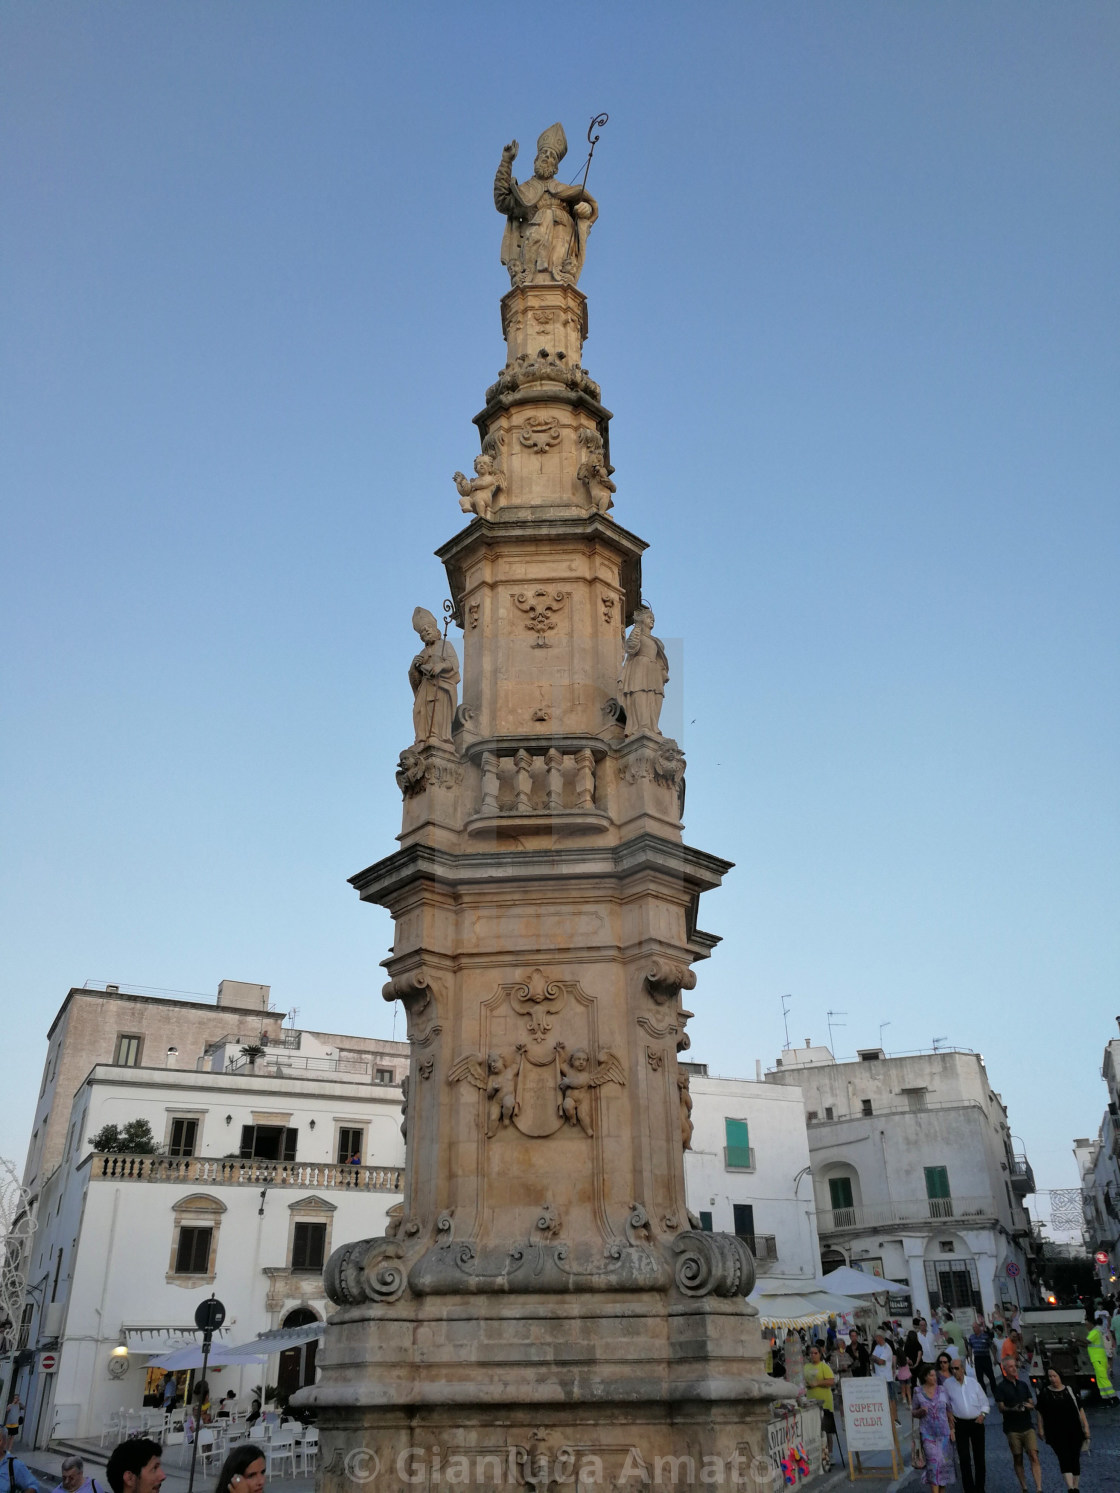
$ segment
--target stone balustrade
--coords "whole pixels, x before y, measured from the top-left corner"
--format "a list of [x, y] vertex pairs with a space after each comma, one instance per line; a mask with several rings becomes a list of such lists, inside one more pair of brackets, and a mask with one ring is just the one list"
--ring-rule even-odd
[[120, 1153], [93, 1153], [90, 1158], [91, 1179], [122, 1182], [187, 1183], [211, 1186], [291, 1187], [320, 1189], [337, 1188], [367, 1192], [400, 1193], [403, 1187], [403, 1169], [322, 1162], [287, 1162], [232, 1158], [190, 1157]]
[[481, 776], [479, 809], [468, 825], [468, 832], [476, 834], [505, 828], [516, 832], [550, 820], [563, 821], [566, 828], [598, 830], [608, 822], [596, 803], [596, 753], [591, 747], [569, 743], [568, 749], [542, 741], [508, 746], [505, 750], [492, 744], [476, 753]]

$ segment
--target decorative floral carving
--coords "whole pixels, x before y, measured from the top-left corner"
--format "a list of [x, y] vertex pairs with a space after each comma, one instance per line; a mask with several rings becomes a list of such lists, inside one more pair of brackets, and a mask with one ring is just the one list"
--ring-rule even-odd
[[524, 592], [512, 594], [514, 605], [527, 616], [526, 629], [537, 634], [536, 647], [549, 647], [545, 634], [558, 626], [555, 614], [565, 607], [568, 594], [558, 590], [550, 592], [547, 588], [538, 587], [531, 593]]
[[381, 1236], [345, 1245], [333, 1252], [324, 1271], [324, 1288], [329, 1299], [340, 1305], [351, 1305], [366, 1301], [389, 1303], [398, 1299], [403, 1294], [407, 1280], [402, 1262], [404, 1247], [394, 1239]]
[[610, 625], [613, 621], [616, 598], [613, 593], [604, 591], [601, 595], [601, 602], [603, 618], [606, 624]]
[[542, 348], [535, 357], [524, 353], [507, 363], [500, 372], [496, 381], [486, 391], [486, 401], [488, 405], [504, 394], [514, 394], [521, 388], [539, 384], [558, 384], [568, 389], [585, 394], [597, 403], [601, 397], [601, 387], [578, 362], [569, 361], [563, 351], [549, 352]]
[[701, 1297], [709, 1294], [722, 1297], [747, 1296], [754, 1287], [755, 1271], [753, 1256], [744, 1241], [732, 1234], [689, 1230], [679, 1234], [673, 1242], [673, 1250], [678, 1256], [675, 1269], [675, 1282], [682, 1294], [691, 1297]]
[[421, 1060], [418, 1065], [418, 1071], [422, 1080], [429, 1080], [434, 1070], [435, 1059], [434, 1054], [430, 1054]]
[[661, 1070], [664, 1066], [665, 1054], [665, 1049], [647, 1046], [646, 1051], [647, 1062], [651, 1070], [656, 1072]]
[[535, 1230], [547, 1239], [554, 1239], [559, 1235], [561, 1228], [561, 1217], [557, 1209], [551, 1204], [546, 1202], [542, 1206], [534, 1226]]
[[659, 1003], [664, 1003], [679, 996], [682, 989], [692, 990], [696, 984], [696, 974], [685, 965], [658, 955], [650, 963], [644, 976], [644, 981], [649, 994]]
[[649, 1243], [651, 1233], [648, 1212], [642, 1204], [635, 1203], [631, 1205], [631, 1212], [625, 1224], [625, 1232], [628, 1243], [632, 1246]]
[[560, 442], [561, 436], [559, 421], [555, 416], [536, 415], [528, 418], [519, 429], [519, 440], [521, 445], [534, 452], [542, 454]]
[[534, 1042], [541, 1043], [552, 1029], [552, 1020], [563, 1008], [576, 982], [550, 981], [538, 966], [532, 970], [525, 982], [501, 986], [501, 992], [508, 996], [511, 1006], [516, 1013], [527, 1018], [528, 1031]]

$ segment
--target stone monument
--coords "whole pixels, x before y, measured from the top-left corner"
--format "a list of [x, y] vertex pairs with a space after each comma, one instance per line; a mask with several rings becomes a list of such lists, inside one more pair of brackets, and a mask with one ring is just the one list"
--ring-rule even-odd
[[437, 1484], [624, 1487], [675, 1457], [677, 1486], [754, 1485], [776, 1382], [764, 1377], [757, 1316], [744, 1299], [754, 1283], [753, 1257], [738, 1237], [701, 1231], [685, 1207], [683, 1152], [691, 1140], [683, 995], [718, 940], [698, 926], [698, 900], [731, 867], [682, 841], [685, 757], [659, 727], [668, 663], [640, 589], [643, 542], [613, 519], [608, 412], [582, 363], [588, 306], [577, 285], [598, 206], [583, 188], [556, 182], [565, 132], [556, 124], [541, 135], [532, 179], [513, 180], [516, 141], [502, 151], [493, 197], [506, 222], [501, 254], [512, 283], [500, 306], [508, 358], [476, 419], [481, 448], [473, 479], [454, 474], [467, 524], [440, 549], [462, 646], [462, 701], [458, 655], [431, 613], [418, 606], [412, 622], [424, 646], [410, 667], [414, 736], [396, 772], [404, 803], [400, 848], [351, 879], [362, 899], [388, 908], [396, 925], [384, 997], [403, 1003], [412, 1052], [405, 1107], [407, 1159], [404, 1201], [388, 1235], [345, 1244], [327, 1262], [327, 1291], [338, 1307], [325, 1336], [319, 1383], [300, 1396], [319, 1413], [325, 1493]]

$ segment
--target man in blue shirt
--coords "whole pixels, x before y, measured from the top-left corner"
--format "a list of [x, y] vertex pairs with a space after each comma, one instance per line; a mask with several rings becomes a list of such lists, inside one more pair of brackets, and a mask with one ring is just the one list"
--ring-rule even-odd
[[986, 1379], [994, 1397], [996, 1390], [991, 1354], [991, 1338], [983, 1319], [978, 1317], [967, 1340], [968, 1354], [973, 1364], [977, 1382], [984, 1388]]
[[31, 1493], [38, 1493], [38, 1485], [27, 1467], [11, 1453], [11, 1437], [6, 1429], [0, 1429], [0, 1493], [16, 1493], [16, 1490], [31, 1490]]

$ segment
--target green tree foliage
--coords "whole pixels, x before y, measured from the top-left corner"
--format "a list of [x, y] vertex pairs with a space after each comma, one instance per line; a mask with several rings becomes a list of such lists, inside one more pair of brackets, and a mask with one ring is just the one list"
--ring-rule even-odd
[[89, 1139], [89, 1144], [98, 1152], [123, 1153], [145, 1155], [155, 1154], [158, 1149], [150, 1124], [146, 1119], [133, 1119], [120, 1126], [108, 1123]]

